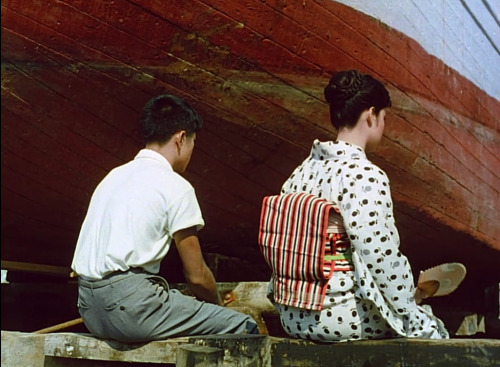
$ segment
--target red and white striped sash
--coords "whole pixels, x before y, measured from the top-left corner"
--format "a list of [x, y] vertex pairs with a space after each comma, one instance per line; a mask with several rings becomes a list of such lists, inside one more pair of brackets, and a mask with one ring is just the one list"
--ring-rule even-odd
[[272, 279], [274, 291], [274, 300], [279, 303], [296, 307], [314, 310], [321, 310], [328, 283], [333, 271], [335, 260], [331, 259], [325, 261], [325, 247], [332, 237], [327, 233], [329, 212], [333, 209], [333, 205], [326, 200], [310, 194], [302, 193], [292, 193], [281, 195], [267, 196], [263, 200], [260, 222], [259, 239], [259, 245], [265, 259], [273, 271]]

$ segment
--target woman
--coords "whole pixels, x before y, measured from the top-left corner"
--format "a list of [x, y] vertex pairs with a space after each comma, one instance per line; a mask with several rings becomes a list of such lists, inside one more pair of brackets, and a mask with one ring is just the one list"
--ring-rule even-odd
[[381, 140], [384, 131], [386, 110], [391, 104], [388, 92], [382, 84], [369, 75], [350, 70], [334, 74], [324, 92], [330, 107], [331, 124], [339, 130], [337, 140], [325, 142], [314, 141], [310, 155], [293, 173], [282, 187], [281, 194], [303, 192], [323, 198], [338, 207], [348, 239], [347, 244], [338, 248], [339, 252], [352, 251], [352, 255], [345, 257], [339, 271], [334, 271], [329, 281], [321, 310], [310, 310], [276, 303], [284, 330], [292, 337], [315, 340], [324, 342], [395, 337], [401, 336], [440, 339], [450, 337], [443, 323], [427, 309], [417, 305], [415, 298], [415, 288], [411, 269], [407, 259], [399, 250], [399, 235], [394, 221], [392, 202], [388, 178], [383, 171], [367, 159], [365, 151], [375, 148]]

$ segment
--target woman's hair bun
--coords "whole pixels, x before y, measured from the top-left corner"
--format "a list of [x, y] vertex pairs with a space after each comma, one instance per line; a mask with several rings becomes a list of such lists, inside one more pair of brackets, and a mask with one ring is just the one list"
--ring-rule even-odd
[[336, 73], [331, 79], [324, 92], [326, 101], [330, 104], [341, 106], [345, 104], [349, 100], [356, 96], [356, 95], [361, 89], [363, 82], [363, 75], [355, 70], [350, 70], [348, 71]]
[[324, 96], [329, 105], [330, 113], [330, 118], [333, 126], [337, 128], [345, 126], [355, 126], [362, 112], [367, 109], [374, 107], [377, 114], [382, 109], [391, 106], [390, 98], [387, 90], [380, 81], [376, 80], [370, 74], [363, 74], [355, 70], [339, 71], [333, 75], [324, 90]]

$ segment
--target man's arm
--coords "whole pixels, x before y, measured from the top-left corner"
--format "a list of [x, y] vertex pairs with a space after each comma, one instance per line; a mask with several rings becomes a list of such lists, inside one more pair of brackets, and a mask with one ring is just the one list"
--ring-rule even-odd
[[215, 279], [211, 271], [206, 264], [202, 255], [200, 244], [198, 238], [195, 226], [190, 228], [179, 230], [174, 234], [174, 238], [183, 266], [185, 277], [190, 289], [198, 299], [219, 305], [223, 305], [218, 291], [216, 285]]

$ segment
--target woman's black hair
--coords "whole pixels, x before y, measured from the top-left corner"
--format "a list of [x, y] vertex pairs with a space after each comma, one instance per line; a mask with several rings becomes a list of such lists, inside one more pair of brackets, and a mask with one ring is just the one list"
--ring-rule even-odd
[[165, 143], [176, 133], [182, 130], [186, 131], [186, 135], [190, 136], [203, 127], [203, 121], [200, 115], [193, 109], [189, 103], [182, 99], [173, 95], [165, 94], [151, 98], [146, 104], [143, 109], [141, 120], [142, 133], [146, 143], [154, 142]]
[[374, 106], [376, 115], [384, 108], [390, 107], [391, 103], [388, 91], [383, 84], [368, 74], [362, 74], [355, 70], [336, 72], [330, 80], [324, 91], [325, 98], [330, 107], [330, 117], [332, 125], [336, 128], [345, 127], [353, 127], [357, 122], [362, 112]]

